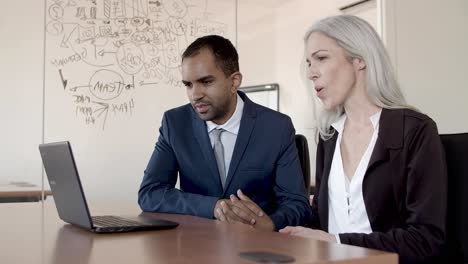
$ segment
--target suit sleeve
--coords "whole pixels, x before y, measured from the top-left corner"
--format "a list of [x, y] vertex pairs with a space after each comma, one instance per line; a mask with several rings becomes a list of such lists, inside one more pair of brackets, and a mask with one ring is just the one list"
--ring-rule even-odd
[[404, 220], [400, 227], [391, 229], [387, 232], [373, 232], [369, 234], [353, 233], [345, 233], [339, 235], [342, 243], [382, 250], [398, 252], [402, 261], [413, 263], [427, 260], [439, 254], [445, 239], [445, 224], [447, 197], [447, 175], [444, 151], [434, 122], [429, 119], [408, 136], [408, 153], [406, 168], [407, 174], [405, 200], [406, 215], [402, 216]]
[[139, 190], [138, 203], [143, 211], [154, 212], [162, 212], [194, 215], [209, 218], [213, 218], [213, 211], [218, 198], [214, 197], [184, 192], [175, 188], [179, 169], [178, 162], [170, 142], [170, 134], [167, 115], [165, 113], [160, 130], [160, 135], [146, 169], [144, 173], [144, 177]]
[[278, 207], [276, 211], [270, 215], [271, 218], [275, 225], [276, 231], [289, 225], [290, 226], [304, 225], [308, 220], [310, 216], [310, 211], [309, 200], [304, 183], [302, 172], [295, 143], [295, 131], [290, 119], [289, 118], [284, 130], [281, 144], [282, 146], [280, 155], [276, 167], [275, 184], [273, 188]]

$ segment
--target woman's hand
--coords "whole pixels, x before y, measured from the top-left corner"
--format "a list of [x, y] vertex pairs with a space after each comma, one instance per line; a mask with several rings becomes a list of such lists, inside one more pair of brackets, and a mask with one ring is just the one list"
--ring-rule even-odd
[[303, 237], [330, 242], [334, 242], [335, 243], [337, 242], [335, 236], [321, 230], [308, 228], [299, 226], [294, 227], [290, 226], [288, 226], [278, 231], [281, 233], [290, 235]]

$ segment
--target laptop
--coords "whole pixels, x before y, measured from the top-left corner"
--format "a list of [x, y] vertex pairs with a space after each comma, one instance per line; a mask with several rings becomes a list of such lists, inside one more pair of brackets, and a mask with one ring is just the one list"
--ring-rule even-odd
[[136, 231], [141, 230], [168, 229], [177, 227], [178, 223], [170, 221], [154, 219], [141, 214], [134, 217], [108, 216], [91, 216], [89, 210], [79, 176], [70, 143], [67, 141], [39, 145], [39, 149], [45, 170], [52, 192], [57, 210], [60, 218], [66, 222], [89, 230], [98, 233], [110, 233]]

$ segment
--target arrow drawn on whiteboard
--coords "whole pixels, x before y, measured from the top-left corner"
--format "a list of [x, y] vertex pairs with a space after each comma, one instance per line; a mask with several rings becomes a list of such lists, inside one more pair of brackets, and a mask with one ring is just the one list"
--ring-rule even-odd
[[117, 52], [110, 52], [108, 51], [100, 50], [98, 53], [99, 56], [103, 56], [107, 53], [114, 53], [114, 54]]
[[84, 85], [82, 86], [77, 86], [70, 88], [70, 91], [74, 92], [79, 88], [85, 88], [85, 87], [89, 88], [92, 86], [88, 85]]
[[97, 104], [101, 106], [100, 108], [94, 110], [93, 113], [100, 112], [97, 115], [97, 117], [100, 117], [104, 112], [105, 114], [103, 122], [103, 126], [102, 129], [104, 130], [105, 125], [107, 118], [109, 108], [109, 104], [101, 102], [97, 102], [93, 101], [91, 102]]
[[66, 89], [66, 88], [68, 80], [65, 80], [63, 76], [62, 71], [63, 70], [59, 69], [59, 73], [61, 78], [61, 80], [65, 91]]

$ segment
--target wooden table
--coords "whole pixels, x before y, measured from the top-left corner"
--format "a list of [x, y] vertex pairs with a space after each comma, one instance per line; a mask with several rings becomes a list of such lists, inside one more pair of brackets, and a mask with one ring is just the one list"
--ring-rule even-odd
[[[368, 263], [391, 264], [398, 263], [397, 255], [358, 247], [336, 244], [289, 236], [274, 232], [259, 231], [243, 225], [231, 225], [212, 220], [190, 216], [165, 214], [147, 214], [150, 216], [175, 221], [180, 224], [176, 229], [115, 234], [94, 234], [82, 229], [66, 224], [59, 219], [52, 199], [38, 203], [9, 203], [0, 204], [2, 219], [0, 230], [1, 263], [30, 264], [46, 264], [78, 263], [82, 264], [105, 263], [136, 263], [141, 264], [152, 263], [256, 263], [239, 257], [239, 252], [252, 251], [266, 251], [284, 254], [294, 257], [297, 263]], [[105, 203], [98, 206], [91, 206], [91, 211], [97, 214], [121, 214], [132, 215], [140, 213], [137, 206]]]
[[[27, 182], [17, 181], [10, 182], [0, 182], [0, 203], [13, 202], [37, 202], [42, 200], [42, 192], [41, 187]], [[50, 190], [44, 190], [44, 200], [48, 195], [52, 195]]]

